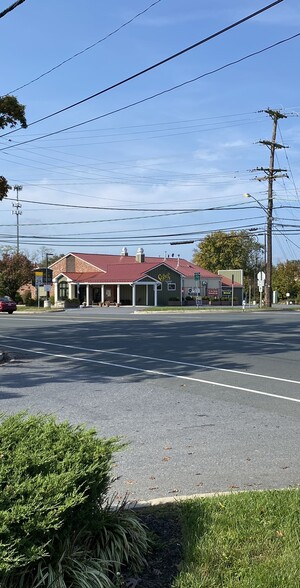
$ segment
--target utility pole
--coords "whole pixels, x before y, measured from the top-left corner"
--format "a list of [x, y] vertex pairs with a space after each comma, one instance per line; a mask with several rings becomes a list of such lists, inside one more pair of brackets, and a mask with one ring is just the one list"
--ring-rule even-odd
[[272, 239], [273, 217], [273, 184], [276, 179], [284, 177], [288, 177], [286, 173], [282, 173], [288, 170], [278, 169], [274, 167], [275, 153], [277, 148], [278, 150], [286, 147], [276, 142], [276, 137], [278, 121], [280, 119], [286, 118], [288, 117], [279, 111], [268, 108], [264, 111], [273, 121], [273, 128], [271, 140], [260, 140], [259, 143], [266, 146], [270, 149], [269, 168], [256, 168], [256, 171], [261, 171], [265, 173], [265, 177], [256, 177], [258, 181], [268, 181], [268, 202], [266, 211], [267, 215], [266, 238], [266, 263], [265, 302], [266, 307], [272, 307]]
[[21, 191], [23, 187], [20, 185], [16, 185], [15, 184], [14, 189], [17, 193], [16, 199], [16, 203], [13, 202], [12, 206], [13, 206], [12, 214], [16, 214], [17, 220], [17, 254], [19, 254], [19, 215], [22, 214], [21, 207], [22, 209], [22, 205], [19, 201], [19, 191]]

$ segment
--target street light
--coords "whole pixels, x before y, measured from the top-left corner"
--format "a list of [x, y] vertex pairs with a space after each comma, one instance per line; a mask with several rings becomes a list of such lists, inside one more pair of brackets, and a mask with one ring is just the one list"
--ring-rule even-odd
[[13, 207], [12, 214], [16, 214], [17, 220], [17, 254], [19, 254], [19, 240], [20, 242], [19, 233], [19, 217], [22, 213], [22, 205], [19, 201], [19, 191], [21, 191], [23, 187], [21, 186], [23, 185], [15, 185], [13, 189], [17, 192], [16, 201], [16, 203], [13, 202], [12, 205]]
[[265, 268], [266, 272], [265, 295], [265, 302], [266, 306], [271, 307], [272, 305], [272, 236], [273, 218], [272, 214], [273, 208], [273, 200], [270, 198], [268, 198], [268, 207], [266, 207], [255, 197], [249, 193], [245, 193], [244, 196], [248, 198], [252, 198], [259, 206], [265, 213], [267, 217], [267, 222], [265, 246]]

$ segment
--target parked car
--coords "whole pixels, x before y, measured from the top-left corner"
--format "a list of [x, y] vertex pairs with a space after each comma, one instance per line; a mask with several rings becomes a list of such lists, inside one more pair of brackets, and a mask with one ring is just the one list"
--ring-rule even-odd
[[4, 296], [0, 297], [0, 312], [7, 312], [8, 314], [12, 314], [13, 312], [17, 310], [17, 306], [15, 301], [14, 301], [8, 296]]

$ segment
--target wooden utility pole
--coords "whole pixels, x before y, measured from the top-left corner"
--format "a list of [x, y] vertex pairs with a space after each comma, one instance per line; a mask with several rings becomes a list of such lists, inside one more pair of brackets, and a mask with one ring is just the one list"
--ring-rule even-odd
[[288, 118], [278, 110], [267, 109], [262, 112], [266, 112], [273, 120], [273, 128], [271, 141], [267, 140], [261, 140], [258, 142], [270, 148], [269, 168], [256, 168], [256, 171], [262, 171], [265, 173], [265, 177], [255, 178], [259, 181], [268, 181], [268, 202], [266, 210], [267, 217], [266, 236], [266, 263], [265, 300], [265, 307], [272, 307], [272, 239], [273, 217], [273, 184], [276, 179], [284, 177], [288, 177], [286, 173], [282, 173], [288, 170], [278, 169], [274, 167], [275, 153], [277, 148], [278, 150], [286, 147], [276, 142], [276, 137], [278, 121], [279, 119]]

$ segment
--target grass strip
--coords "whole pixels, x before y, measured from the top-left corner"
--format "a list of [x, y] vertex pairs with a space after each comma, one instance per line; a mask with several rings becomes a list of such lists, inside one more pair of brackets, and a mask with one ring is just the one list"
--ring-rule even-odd
[[172, 584], [172, 588], [300, 588], [300, 554], [299, 545], [300, 498], [299, 489], [250, 492], [208, 498], [187, 500], [179, 504], [183, 530], [183, 556], [182, 569]]

